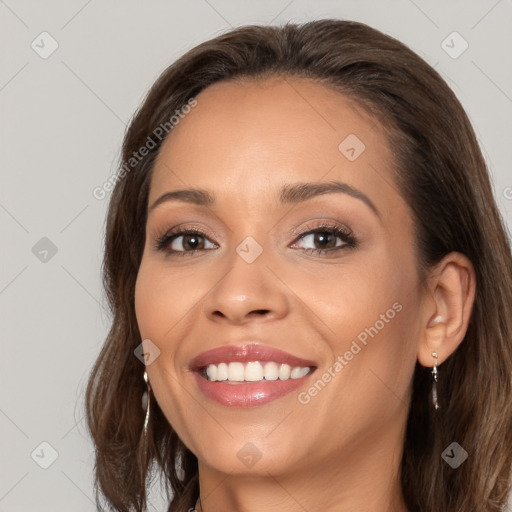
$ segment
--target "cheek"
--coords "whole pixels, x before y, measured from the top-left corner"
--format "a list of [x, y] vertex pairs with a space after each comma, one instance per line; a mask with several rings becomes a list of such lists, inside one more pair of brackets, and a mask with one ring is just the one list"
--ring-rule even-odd
[[169, 338], [170, 333], [179, 320], [186, 318], [186, 313], [199, 299], [197, 288], [192, 282], [193, 276], [177, 276], [175, 272], [169, 272], [166, 266], [143, 257], [137, 278], [135, 289], [135, 307], [137, 320], [142, 337], [161, 341]]
[[183, 393], [182, 387], [177, 378], [178, 373], [174, 367], [179, 346], [178, 339], [176, 332], [182, 333], [186, 323], [187, 313], [190, 309], [191, 296], [193, 288], [185, 286], [162, 265], [144, 255], [138, 272], [135, 290], [135, 305], [136, 317], [142, 339], [149, 339], [159, 348], [159, 355], [147, 368], [153, 394], [166, 418], [175, 429], [183, 434], [182, 440], [188, 441], [187, 430], [183, 423], [183, 418], [187, 417], [186, 401], [178, 399]]
[[382, 250], [358, 252], [348, 256], [346, 260], [340, 263], [321, 266], [284, 266], [280, 271], [280, 277], [284, 283], [289, 284], [294, 293], [312, 314], [307, 315], [315, 321], [320, 331], [329, 340], [333, 350], [344, 351], [347, 344], [361, 333], [361, 340], [365, 340], [365, 329], [371, 328], [377, 322], [377, 331], [389, 330], [388, 327], [398, 315], [396, 310], [399, 306], [392, 307], [396, 302], [401, 303], [414, 284], [414, 269], [408, 262], [396, 260], [395, 256]]
[[157, 339], [156, 335], [163, 320], [160, 311], [165, 308], [165, 303], [168, 299], [157, 284], [160, 281], [158, 273], [153, 266], [147, 264], [143, 256], [137, 277], [135, 289], [135, 308], [138, 326], [143, 339], [148, 338], [152, 340]]
[[[388, 399], [395, 405], [400, 406], [409, 388], [415, 365], [418, 337], [416, 319], [418, 308], [416, 289], [417, 277], [413, 259], [384, 251], [375, 257], [373, 253], [371, 261], [359, 260], [357, 265], [332, 266], [327, 276], [303, 273], [301, 279], [294, 279], [294, 290], [298, 296], [303, 297], [315, 315], [311, 315], [311, 319], [319, 319], [318, 328], [323, 334], [330, 353], [330, 360], [340, 363], [330, 371], [341, 378], [333, 379], [331, 400], [326, 400], [335, 411], [353, 400], [352, 406], [357, 410], [357, 402], [373, 403], [371, 410], [379, 410]], [[339, 395], [345, 397], [343, 401], [338, 400]], [[293, 280], [291, 272], [288, 279]]]
[[[352, 308], [352, 313], [343, 316], [338, 323], [338, 330], [329, 339], [333, 363], [322, 369], [311, 386], [300, 398], [309, 416], [314, 416], [320, 424], [329, 425], [335, 424], [338, 432], [338, 441], [342, 440], [357, 443], [359, 438], [365, 439], [364, 435], [373, 436], [387, 425], [394, 424], [406, 415], [408, 408], [408, 397], [416, 359], [416, 348], [413, 329], [414, 319], [411, 315], [415, 308], [410, 304], [404, 305], [405, 298], [397, 294], [384, 295], [383, 301], [375, 300], [365, 308], [357, 306]], [[319, 380], [328, 382], [325, 386]]]

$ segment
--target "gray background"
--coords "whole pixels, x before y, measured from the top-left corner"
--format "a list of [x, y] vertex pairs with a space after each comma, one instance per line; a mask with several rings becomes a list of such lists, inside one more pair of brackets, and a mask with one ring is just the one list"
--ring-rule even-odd
[[[218, 0], [165, 1], [32, 1], [0, 0], [0, 53], [1, 162], [0, 219], [2, 230], [2, 260], [0, 278], [1, 336], [0, 370], [0, 511], [94, 511], [92, 484], [93, 451], [83, 421], [82, 397], [88, 373], [108, 329], [109, 321], [101, 288], [100, 271], [104, 219], [108, 199], [96, 200], [91, 193], [115, 171], [124, 128], [150, 85], [170, 63], [189, 48], [233, 26], [251, 23], [279, 23], [333, 17], [363, 21], [403, 41], [439, 70], [462, 101], [474, 125], [490, 169], [499, 206], [510, 229], [512, 225], [512, 134], [511, 1], [340, 1], [264, 0], [259, 2]], [[150, 510], [163, 510], [156, 489]], [[52, 40], [41, 32], [47, 31], [59, 46], [50, 56]], [[48, 442], [59, 455], [54, 462], [51, 448], [40, 443]], [[458, 56], [466, 40], [468, 49]], [[463, 38], [450, 36], [456, 30]]]

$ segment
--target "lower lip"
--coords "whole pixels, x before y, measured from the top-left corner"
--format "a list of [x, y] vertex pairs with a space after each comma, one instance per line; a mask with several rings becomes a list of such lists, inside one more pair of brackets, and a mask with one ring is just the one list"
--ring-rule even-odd
[[296, 379], [252, 382], [228, 383], [225, 381], [210, 381], [201, 376], [198, 372], [194, 372], [199, 387], [205, 396], [225, 406], [232, 407], [242, 407], [244, 408], [255, 407], [266, 404], [289, 394], [303, 385], [305, 381], [314, 371], [310, 371], [306, 376]]

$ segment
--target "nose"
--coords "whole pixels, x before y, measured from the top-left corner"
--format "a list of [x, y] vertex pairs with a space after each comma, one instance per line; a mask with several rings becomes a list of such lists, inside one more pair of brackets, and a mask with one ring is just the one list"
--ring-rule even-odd
[[235, 252], [230, 261], [230, 266], [224, 274], [206, 297], [204, 303], [205, 313], [210, 321], [241, 325], [251, 322], [268, 322], [285, 317], [289, 310], [289, 299], [286, 293], [286, 288], [280, 280], [276, 278], [276, 269], [272, 270], [267, 266], [263, 254], [251, 263], [247, 262]]

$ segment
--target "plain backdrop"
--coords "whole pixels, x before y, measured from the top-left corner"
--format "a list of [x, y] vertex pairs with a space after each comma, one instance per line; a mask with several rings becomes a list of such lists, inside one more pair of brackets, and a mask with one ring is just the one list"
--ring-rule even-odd
[[[1, 0], [0, 5], [0, 130], [1, 158], [0, 215], [2, 232], [0, 278], [1, 338], [0, 367], [0, 512], [94, 512], [92, 483], [93, 449], [83, 421], [83, 394], [87, 376], [107, 332], [109, 320], [102, 291], [100, 271], [105, 216], [108, 199], [96, 200], [91, 192], [115, 171], [122, 138], [127, 123], [152, 83], [169, 64], [191, 47], [232, 27], [252, 23], [271, 24], [331, 17], [362, 21], [406, 43], [442, 74], [459, 98], [471, 118], [489, 166], [499, 207], [510, 229], [512, 225], [512, 73], [510, 53], [512, 46], [512, 2], [508, 0], [437, 0], [339, 1], [267, 0], [112, 1], [87, 0], [45, 1]], [[156, 490], [149, 510], [165, 510]]]

